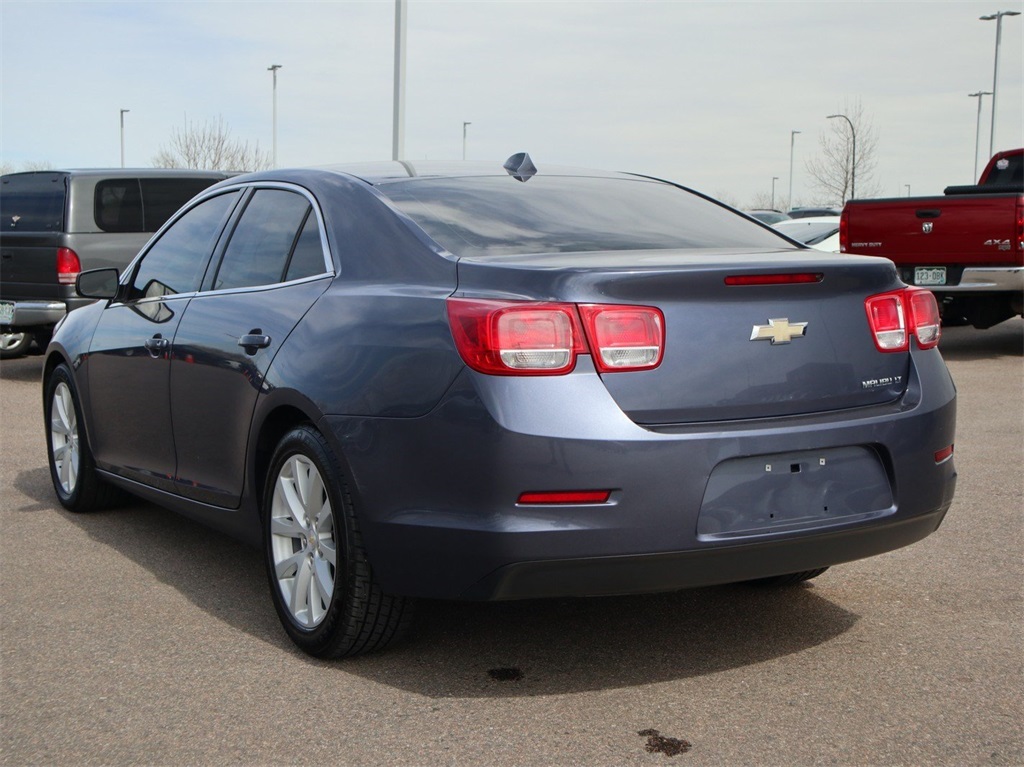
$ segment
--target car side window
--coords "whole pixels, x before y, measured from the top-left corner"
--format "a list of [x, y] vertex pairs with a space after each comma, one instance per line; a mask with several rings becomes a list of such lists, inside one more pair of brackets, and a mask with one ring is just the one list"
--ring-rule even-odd
[[321, 243], [320, 230], [315, 212], [311, 208], [295, 245], [288, 267], [285, 279], [289, 281], [317, 275], [325, 272], [324, 252]]
[[[298, 243], [303, 243], [303, 253], [309, 252], [308, 241], [303, 242], [304, 224], [309, 217], [316, 221], [309, 202], [302, 194], [280, 189], [258, 189], [253, 195], [240, 218], [228, 244], [212, 286], [216, 290], [267, 285], [284, 281], [290, 261]], [[317, 273], [323, 272], [323, 258], [321, 253], [321, 265]], [[319, 248], [319, 233], [316, 237]]]
[[143, 257], [136, 271], [128, 297], [129, 301], [195, 291], [199, 288], [206, 262], [216, 243], [227, 217], [240, 193], [235, 191], [209, 198], [189, 210], [169, 227]]

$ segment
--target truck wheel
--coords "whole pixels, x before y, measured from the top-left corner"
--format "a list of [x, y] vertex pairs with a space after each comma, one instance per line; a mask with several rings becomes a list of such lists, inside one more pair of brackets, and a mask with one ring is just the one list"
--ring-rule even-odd
[[81, 409], [73, 377], [66, 365], [62, 364], [56, 367], [46, 381], [44, 407], [48, 458], [53, 487], [62, 506], [72, 512], [86, 512], [108, 508], [125, 497], [123, 492], [103, 481], [97, 473], [81, 417]]
[[822, 574], [830, 568], [824, 567], [815, 569], [754, 580], [747, 582], [752, 585], [767, 587], [782, 587], [794, 585], [814, 578]]
[[298, 647], [314, 657], [333, 658], [356, 655], [384, 648], [402, 636], [411, 621], [411, 603], [409, 599], [384, 594], [376, 582], [364, 550], [351, 497], [327, 441], [314, 427], [306, 425], [293, 429], [280, 441], [271, 462], [263, 497], [266, 566], [274, 605], [285, 631]]
[[11, 359], [23, 356], [27, 353], [28, 349], [32, 342], [32, 338], [31, 334], [23, 332], [5, 332], [0, 334], [0, 359]]

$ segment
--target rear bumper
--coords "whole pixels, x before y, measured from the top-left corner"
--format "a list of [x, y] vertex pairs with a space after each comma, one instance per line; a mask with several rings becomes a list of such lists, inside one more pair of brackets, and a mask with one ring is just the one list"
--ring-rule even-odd
[[810, 539], [785, 539], [740, 546], [645, 555], [554, 560], [511, 564], [498, 569], [473, 585], [464, 595], [467, 599], [500, 600], [576, 596], [598, 596], [665, 591], [735, 582], [816, 569], [883, 553], [921, 540], [939, 528], [945, 509], [890, 523], [820, 534]]
[[[326, 417], [322, 427], [346, 463], [367, 552], [381, 587], [393, 593], [435, 598], [504, 599], [653, 592], [759, 578], [827, 566], [892, 550], [923, 538], [937, 528], [952, 501], [956, 479], [953, 460], [935, 463], [935, 452], [955, 441], [955, 390], [938, 352], [914, 352], [907, 391], [899, 401], [862, 409], [787, 418], [649, 429], [634, 424], [617, 408], [597, 374], [580, 370], [568, 377], [524, 379], [463, 374], [435, 410], [419, 419]], [[721, 538], [697, 532], [710, 478], [717, 467], [736, 459], [838, 449], [858, 445], [878, 455], [892, 494], [880, 512]], [[526, 506], [516, 503], [522, 491], [611, 489], [611, 498], [604, 504]], [[783, 504], [820, 504], [821, 486], [804, 494], [786, 495]]]
[[67, 312], [67, 308], [64, 302], [58, 301], [14, 301], [13, 316], [9, 323], [4, 323], [2, 327], [21, 328], [30, 328], [38, 326], [55, 325]]
[[967, 267], [963, 271], [960, 281], [956, 284], [937, 286], [924, 286], [938, 293], [988, 293], [1003, 292], [1020, 294], [1024, 289], [1024, 267]]

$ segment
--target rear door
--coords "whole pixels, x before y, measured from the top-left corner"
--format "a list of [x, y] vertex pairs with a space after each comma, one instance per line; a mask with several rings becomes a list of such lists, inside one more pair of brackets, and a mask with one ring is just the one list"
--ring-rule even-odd
[[[53, 300], [59, 297], [57, 274], [57, 249], [62, 243], [66, 206], [67, 174], [54, 172], [40, 172], [6, 175], [0, 185], [0, 297], [7, 300], [46, 299]], [[4, 316], [5, 307], [0, 307], [0, 323], [11, 318]]]
[[121, 475], [172, 491], [176, 465], [169, 401], [170, 346], [188, 303], [200, 285], [213, 250], [227, 220], [238, 199], [239, 192], [230, 192], [209, 198], [195, 206], [173, 223], [143, 256], [122, 288], [123, 294], [103, 311], [90, 346], [88, 376], [93, 416], [89, 438], [98, 464]]
[[332, 272], [318, 213], [312, 199], [297, 187], [264, 187], [252, 191], [219, 261], [206, 277], [203, 291], [191, 300], [175, 335], [170, 377], [170, 400], [177, 459], [177, 492], [209, 504], [232, 508], [238, 505], [243, 488], [248, 438], [254, 406], [264, 386], [264, 377], [277, 351], [300, 319], [329, 284]]

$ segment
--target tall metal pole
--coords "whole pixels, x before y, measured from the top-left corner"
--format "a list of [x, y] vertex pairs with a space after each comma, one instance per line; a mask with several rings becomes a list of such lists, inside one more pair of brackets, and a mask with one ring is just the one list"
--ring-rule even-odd
[[401, 160], [404, 154], [405, 91], [407, 4], [407, 0], [396, 0], [395, 7], [394, 86], [393, 137], [392, 160]]
[[277, 166], [277, 77], [277, 72], [283, 65], [274, 64], [267, 68], [272, 72], [273, 80], [273, 101], [272, 124], [272, 164], [275, 169]]
[[976, 130], [976, 140], [974, 154], [974, 174], [972, 178], [976, 182], [978, 178], [978, 155], [980, 140], [980, 120], [983, 96], [986, 95], [992, 95], [992, 92], [979, 92], [968, 94], [969, 97], [974, 97], [978, 99]]
[[791, 130], [791, 137], [790, 165], [789, 176], [789, 194], [788, 205], [791, 210], [794, 207], [793, 202], [793, 167], [794, 149], [795, 135], [796, 135], [802, 132], [797, 130]]
[[463, 125], [463, 134], [462, 159], [466, 161], [466, 154], [467, 132], [467, 126], [473, 123], [464, 120]]
[[854, 127], [852, 122], [848, 116], [842, 114], [828, 115], [826, 119], [841, 118], [846, 120], [851, 130], [852, 140], [851, 184], [851, 191], [849, 199], [855, 199], [855, 184], [856, 162], [856, 136]]
[[121, 167], [125, 168], [125, 143], [124, 120], [124, 114], [131, 111], [128, 109], [120, 109], [120, 153]]
[[992, 94], [992, 114], [991, 118], [989, 155], [990, 159], [994, 153], [994, 138], [996, 119], [997, 85], [998, 80], [999, 58], [999, 52], [1001, 37], [1001, 22], [1003, 16], [1015, 16], [1020, 15], [1020, 12], [1012, 11], [1001, 11], [994, 14], [980, 17], [980, 20], [996, 20], [996, 36], [993, 79]]
[[774, 210], [775, 208], [775, 182], [780, 179], [777, 177], [772, 177], [771, 205], [771, 209]]

